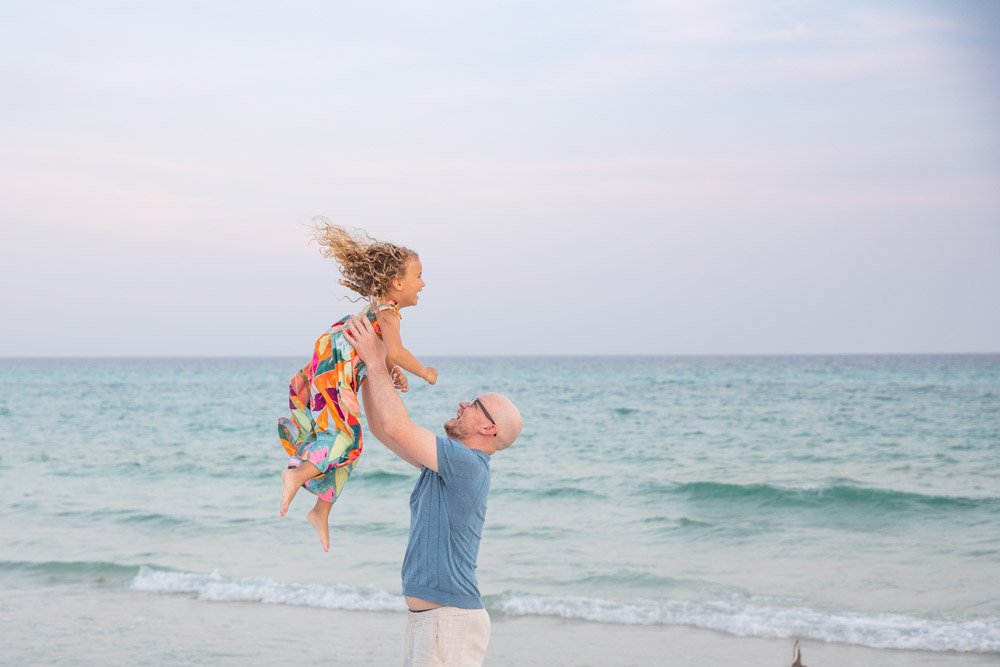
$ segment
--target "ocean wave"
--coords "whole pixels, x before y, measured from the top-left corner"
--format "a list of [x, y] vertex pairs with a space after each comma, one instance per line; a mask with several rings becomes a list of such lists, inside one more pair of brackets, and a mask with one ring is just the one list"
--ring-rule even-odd
[[685, 516], [677, 517], [673, 517], [657, 515], [643, 519], [641, 523], [651, 525], [655, 530], [671, 532], [678, 531], [700, 531], [717, 528], [714, 523], [689, 518]]
[[357, 482], [379, 486], [402, 485], [412, 485], [415, 479], [413, 475], [392, 472], [381, 470], [364, 471], [356, 475]]
[[551, 486], [553, 487], [533, 488], [515, 488], [509, 487], [494, 489], [491, 493], [498, 495], [507, 495], [526, 496], [534, 498], [574, 498], [601, 499], [606, 497], [603, 494], [574, 486]]
[[1000, 652], [1000, 617], [945, 619], [924, 618], [899, 614], [825, 611], [804, 607], [786, 607], [741, 601], [634, 600], [625, 602], [582, 597], [552, 597], [521, 593], [505, 593], [490, 600], [489, 609], [510, 616], [549, 616], [603, 623], [631, 625], [673, 625], [697, 627], [743, 637], [780, 638], [808, 638], [827, 642], [866, 646], [870, 648], [987, 653]]
[[401, 596], [372, 587], [352, 586], [337, 584], [303, 584], [291, 582], [281, 582], [266, 578], [234, 578], [222, 576], [217, 572], [205, 574], [164, 570], [142, 566], [129, 585], [130, 590], [158, 594], [193, 594], [200, 600], [222, 602], [253, 602], [356, 611], [402, 611], [406, 609]]
[[581, 587], [588, 587], [612, 585], [646, 589], [647, 591], [655, 588], [678, 587], [686, 583], [678, 579], [656, 575], [640, 570], [621, 568], [604, 573], [593, 574], [573, 579], [566, 584]]
[[697, 502], [731, 502], [773, 508], [832, 508], [887, 511], [938, 510], [948, 512], [981, 509], [1000, 510], [1000, 498], [990, 497], [977, 498], [926, 494], [877, 488], [871, 488], [850, 484], [835, 484], [811, 487], [784, 487], [768, 484], [735, 484], [715, 482], [664, 483], [653, 482], [638, 486], [637, 493], [654, 497], [666, 495], [680, 496]]
[[[507, 592], [484, 598], [491, 613], [509, 616], [549, 616], [607, 624], [685, 626], [696, 627], [738, 636], [782, 639], [802, 638], [883, 649], [1000, 653], [1000, 617], [922, 617], [888, 613], [824, 610], [766, 602], [755, 599], [726, 599], [702, 601], [665, 599], [608, 600], [599, 598], [546, 596], [516, 592]], [[303, 584], [263, 578], [230, 578], [215, 572], [209, 574], [175, 571], [141, 565], [128, 586], [133, 591], [156, 594], [186, 594], [211, 602], [252, 602], [353, 611], [405, 611], [402, 596], [373, 587], [336, 584]]]
[[126, 512], [116, 520], [120, 523], [127, 524], [151, 524], [159, 527], [170, 528], [183, 526], [191, 523], [191, 521], [160, 513], [150, 512]]
[[70, 509], [64, 509], [53, 514], [58, 518], [78, 522], [88, 521], [111, 522], [122, 525], [135, 525], [174, 530], [186, 527], [197, 528], [198, 520], [191, 518], [185, 518], [157, 512], [150, 512], [134, 509], [98, 509], [92, 510]]
[[92, 581], [103, 582], [116, 581], [123, 582], [133, 578], [141, 567], [137, 565], [129, 565], [100, 561], [45, 561], [41, 562], [23, 561], [0, 561], [0, 576], [14, 575], [44, 578], [48, 580], [71, 582], [81, 581]]

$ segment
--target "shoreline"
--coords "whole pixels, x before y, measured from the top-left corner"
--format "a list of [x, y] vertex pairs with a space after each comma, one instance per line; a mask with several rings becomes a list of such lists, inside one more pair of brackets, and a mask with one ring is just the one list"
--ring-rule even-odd
[[[186, 595], [145, 594], [124, 590], [85, 591], [75, 587], [14, 589], [0, 611], [9, 639], [0, 654], [9, 664], [139, 664], [271, 665], [294, 658], [295, 662], [334, 659], [343, 665], [400, 665], [406, 619], [402, 612], [330, 610], [253, 602], [208, 602]], [[530, 667], [628, 667], [659, 664], [686, 665], [716, 664], [749, 667], [778, 667], [791, 665], [794, 639], [745, 638], [686, 626], [629, 626], [541, 616], [510, 617], [494, 613], [486, 665]], [[801, 644], [803, 662], [810, 667], [841, 667], [878, 665], [882, 667], [972, 667], [998, 664], [999, 654], [936, 652], [870, 648], [805, 640]], [[39, 601], [44, 591], [44, 599], [58, 601], [58, 611]], [[93, 638], [81, 647], [80, 636]]]

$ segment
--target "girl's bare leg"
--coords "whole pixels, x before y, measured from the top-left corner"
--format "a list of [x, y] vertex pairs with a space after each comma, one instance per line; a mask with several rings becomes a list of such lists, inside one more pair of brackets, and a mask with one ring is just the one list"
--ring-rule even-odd
[[301, 485], [310, 479], [320, 474], [319, 469], [311, 462], [305, 461], [297, 468], [290, 468], [283, 471], [282, 475], [283, 491], [281, 499], [280, 516], [284, 517], [288, 511], [290, 504]]
[[307, 513], [307, 519], [317, 531], [323, 549], [328, 552], [330, 547], [329, 526], [329, 522], [328, 518], [332, 508], [333, 503], [317, 498], [316, 502], [312, 510]]

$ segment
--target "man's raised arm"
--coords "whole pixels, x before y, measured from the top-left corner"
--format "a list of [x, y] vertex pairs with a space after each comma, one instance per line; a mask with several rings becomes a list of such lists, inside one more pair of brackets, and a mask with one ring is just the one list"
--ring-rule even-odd
[[436, 438], [432, 432], [416, 425], [411, 420], [401, 399], [395, 389], [385, 363], [386, 351], [385, 345], [374, 331], [367, 318], [351, 317], [344, 333], [368, 368], [368, 377], [362, 389], [365, 410], [369, 413], [369, 425], [374, 435], [401, 458], [414, 465], [438, 470]]
[[408, 455], [405, 449], [397, 442], [388, 437], [382, 429], [380, 419], [379, 410], [371, 396], [370, 391], [370, 383], [366, 382], [362, 384], [362, 397], [364, 406], [364, 410], [369, 431], [372, 435], [399, 457], [408, 463], [418, 468], [423, 467], [420, 463]]

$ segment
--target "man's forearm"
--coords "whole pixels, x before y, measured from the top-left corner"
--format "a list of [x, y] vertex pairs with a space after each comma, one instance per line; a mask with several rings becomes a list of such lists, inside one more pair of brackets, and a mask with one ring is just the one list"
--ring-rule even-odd
[[[390, 376], [384, 364], [378, 364], [378, 368], [369, 368], [368, 378], [366, 382], [372, 410], [378, 423], [378, 427], [383, 433], [394, 424], [409, 421], [409, 416], [404, 405], [393, 384]], [[370, 406], [366, 404], [366, 410]]]
[[386, 435], [382, 427], [379, 403], [373, 399], [370, 389], [370, 382], [362, 384], [362, 396], [367, 424], [371, 434], [401, 459], [420, 469], [421, 464], [411, 457], [400, 443]]

